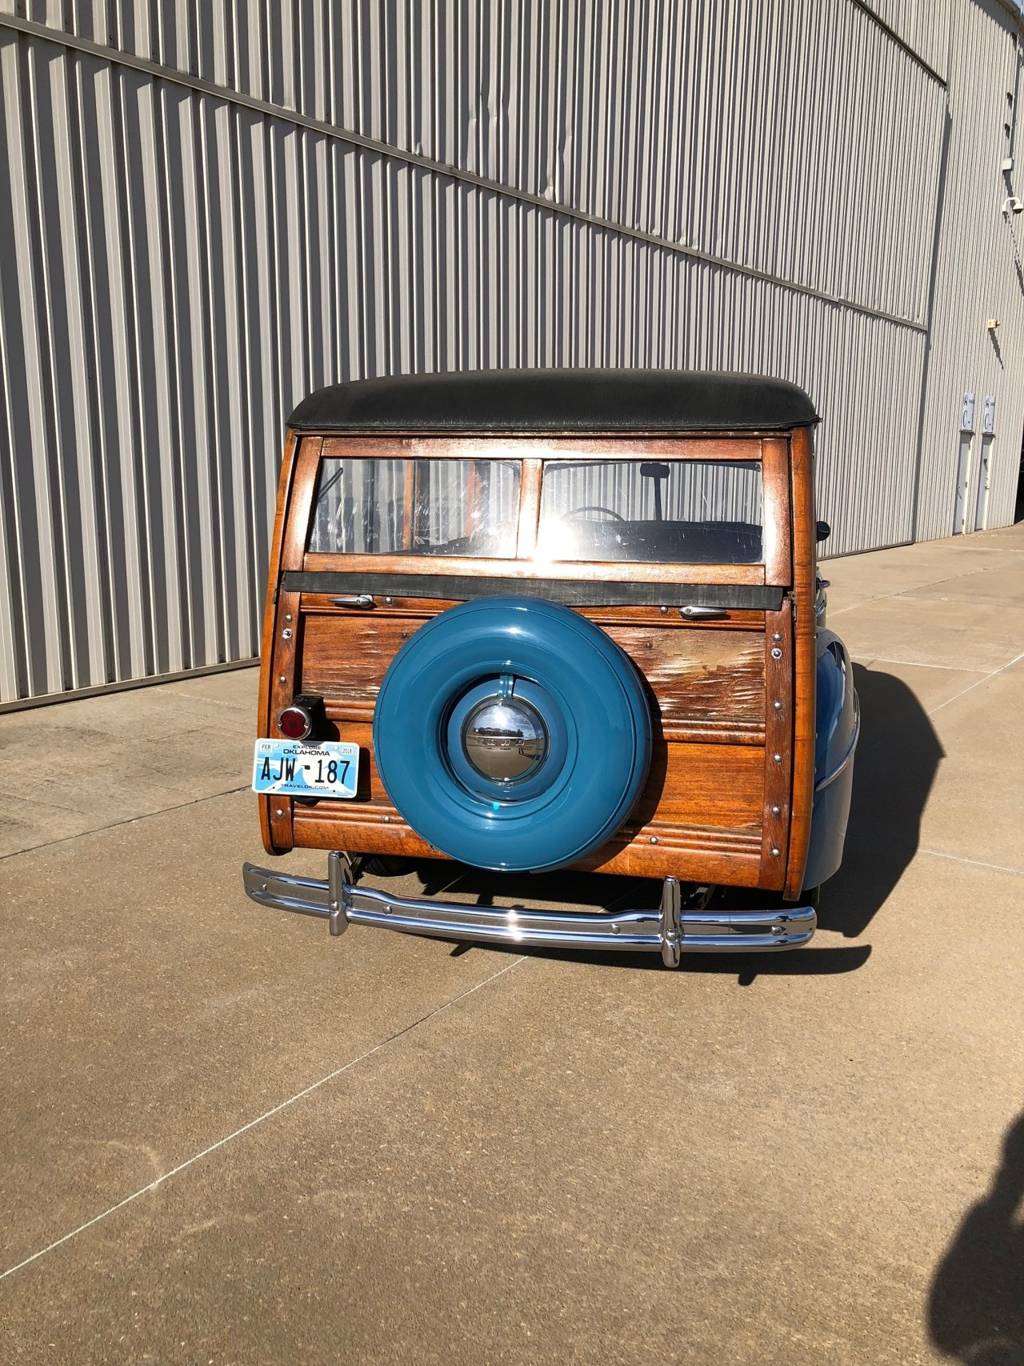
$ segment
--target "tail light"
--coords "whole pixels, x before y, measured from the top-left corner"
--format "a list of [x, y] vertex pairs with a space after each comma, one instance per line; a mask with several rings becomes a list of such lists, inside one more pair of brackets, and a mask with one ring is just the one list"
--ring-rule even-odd
[[322, 732], [325, 718], [322, 698], [316, 695], [302, 694], [295, 697], [291, 703], [280, 711], [277, 718], [278, 728], [285, 737], [298, 741], [315, 738]]

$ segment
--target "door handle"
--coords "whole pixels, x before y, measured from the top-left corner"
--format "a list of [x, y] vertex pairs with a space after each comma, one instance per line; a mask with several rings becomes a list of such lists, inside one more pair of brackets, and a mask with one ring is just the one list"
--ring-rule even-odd
[[727, 609], [691, 604], [679, 608], [681, 616], [690, 619], [719, 619], [728, 616]]
[[375, 607], [375, 601], [373, 595], [366, 593], [333, 597], [331, 601], [333, 606], [361, 609], [369, 609]]

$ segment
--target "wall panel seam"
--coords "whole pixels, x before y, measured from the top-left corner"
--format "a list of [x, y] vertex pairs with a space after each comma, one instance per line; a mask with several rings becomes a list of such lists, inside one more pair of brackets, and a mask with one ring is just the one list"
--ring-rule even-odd
[[334, 125], [287, 108], [98, 43], [12, 15], [0, 14], [0, 26], [58, 46], [63, 46], [201, 94], [207, 95], [402, 163], [500, 195], [508, 199], [538, 207], [556, 216], [592, 226], [743, 277], [755, 279], [863, 315], [876, 318], [923, 334], [927, 332], [927, 323], [896, 314], [710, 253], [532, 193]]

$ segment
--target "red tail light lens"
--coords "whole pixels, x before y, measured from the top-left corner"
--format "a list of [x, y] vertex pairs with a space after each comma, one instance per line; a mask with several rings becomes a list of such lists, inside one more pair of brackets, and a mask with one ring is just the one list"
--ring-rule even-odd
[[281, 711], [278, 718], [278, 724], [281, 731], [286, 737], [295, 740], [303, 740], [309, 736], [313, 727], [313, 719], [311, 714], [304, 706], [293, 704]]

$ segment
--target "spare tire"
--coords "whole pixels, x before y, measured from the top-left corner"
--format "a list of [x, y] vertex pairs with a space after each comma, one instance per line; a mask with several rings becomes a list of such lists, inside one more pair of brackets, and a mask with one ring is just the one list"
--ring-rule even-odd
[[626, 820], [645, 786], [651, 756], [651, 717], [642, 681], [631, 661], [599, 627], [566, 608], [542, 601], [504, 597], [477, 600], [446, 610], [419, 629], [394, 658], [384, 678], [375, 708], [373, 739], [379, 775], [397, 811], [420, 836], [448, 857], [483, 869], [538, 872], [575, 863], [605, 843]]

